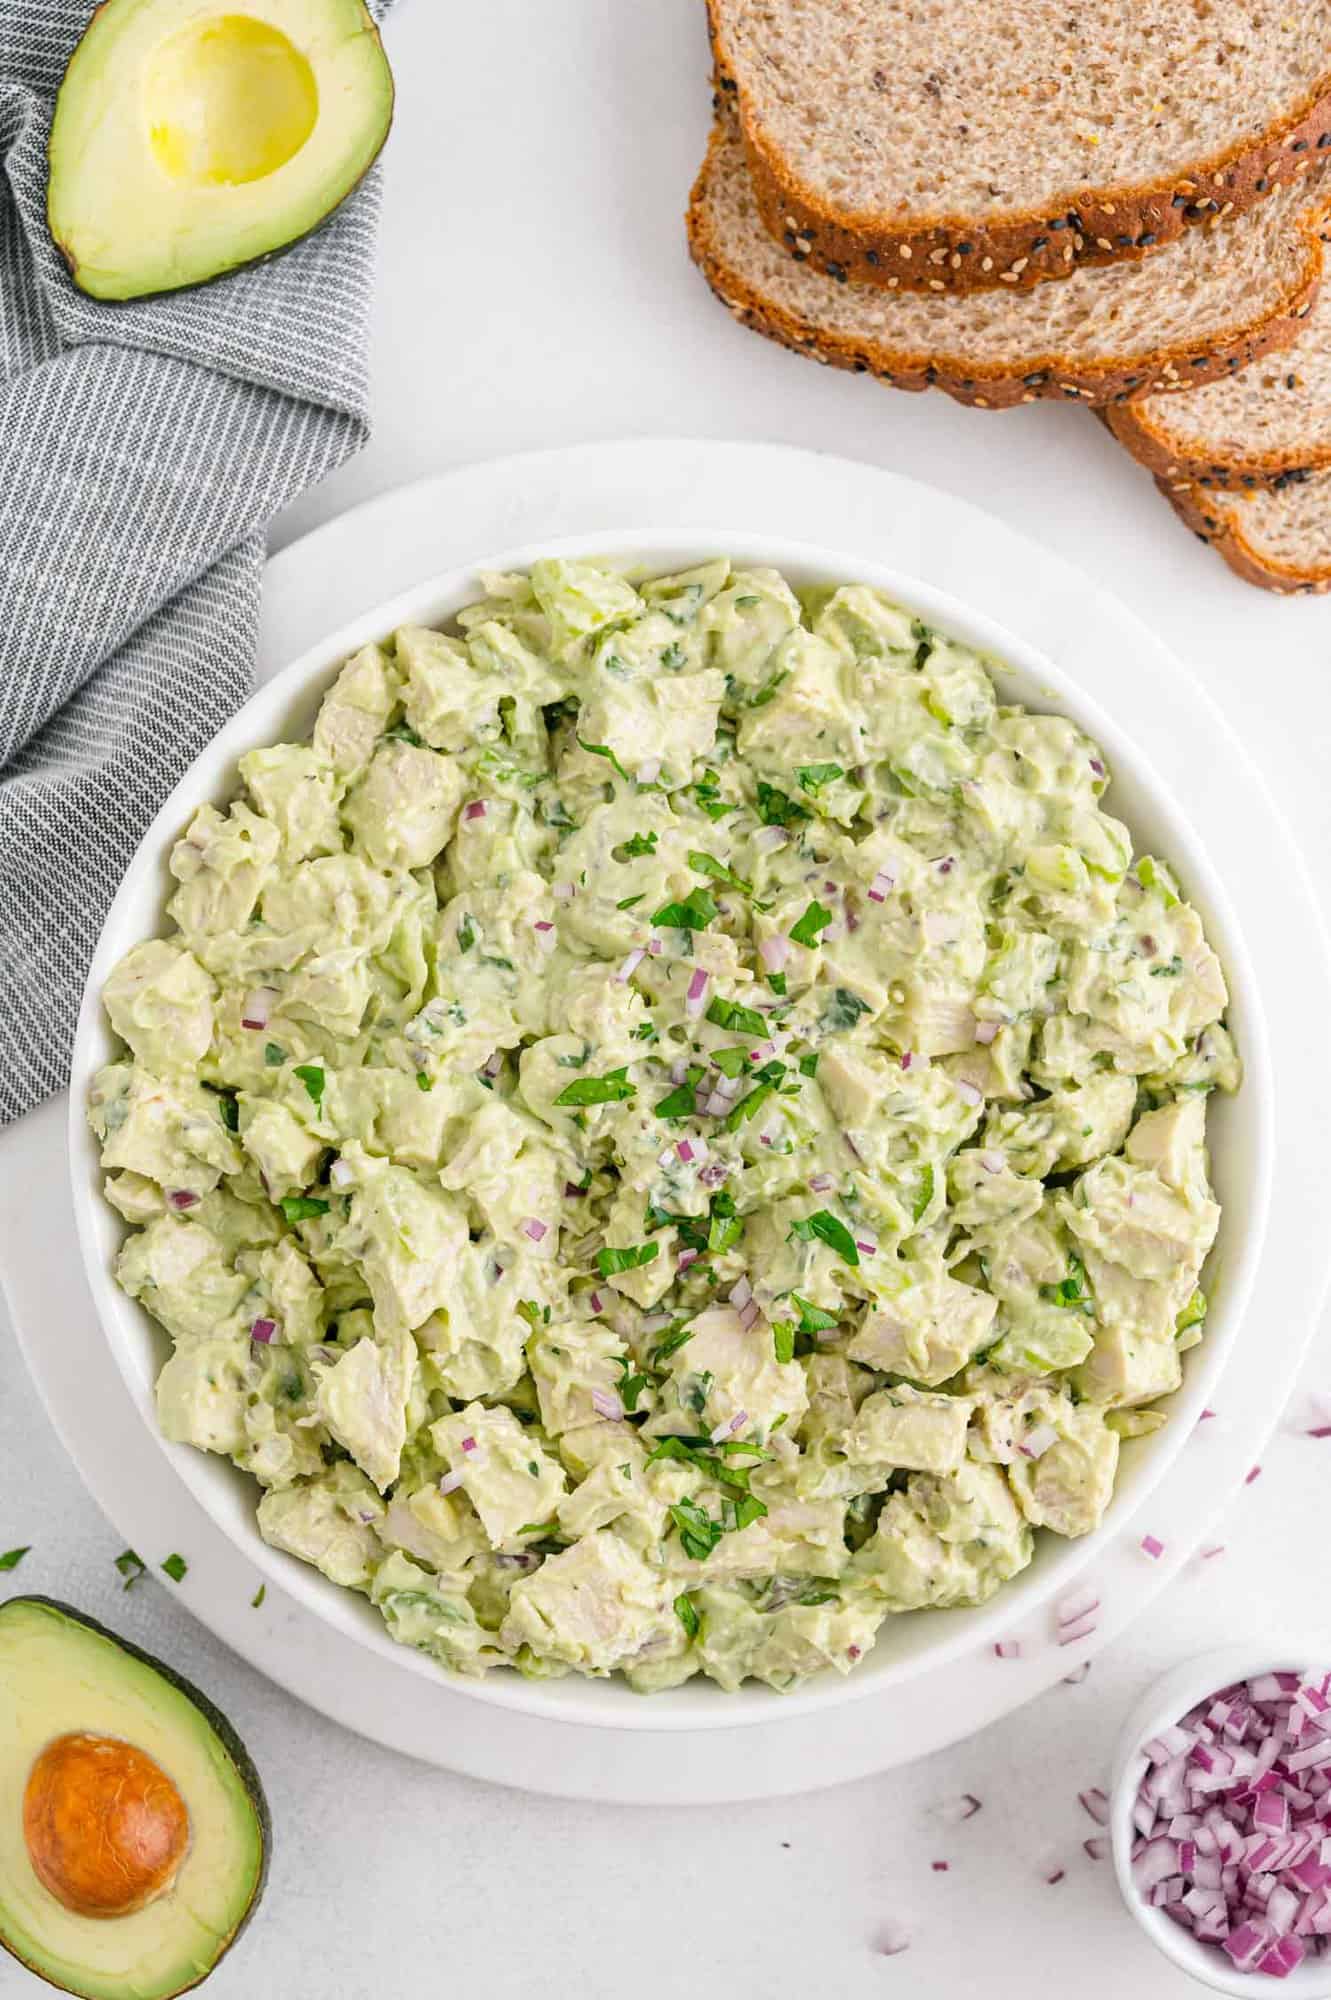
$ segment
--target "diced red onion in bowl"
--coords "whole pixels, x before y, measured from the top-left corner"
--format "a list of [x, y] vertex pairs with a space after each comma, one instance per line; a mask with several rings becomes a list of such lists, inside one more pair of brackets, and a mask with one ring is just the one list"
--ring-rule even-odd
[[710, 974], [698, 967], [693, 974], [685, 997], [685, 1011], [691, 1018], [695, 1018], [703, 1011]]
[[527, 1217], [523, 1221], [521, 1226], [524, 1234], [533, 1242], [538, 1243], [544, 1239], [548, 1232], [548, 1224], [534, 1217]]
[[1234, 1970], [1285, 1978], [1309, 1957], [1331, 1956], [1331, 1671], [1302, 1674], [1280, 1670], [1223, 1688], [1141, 1746], [1145, 1764], [1133, 1808], [1132, 1880], [1141, 1896], [1204, 1945], [1218, 1946]]
[[996, 1038], [1000, 1030], [1000, 1024], [995, 1021], [981, 1020], [976, 1022], [974, 1033], [974, 1038], [977, 1043], [987, 1045], [992, 1043]]
[[447, 1495], [456, 1490], [462, 1485], [464, 1478], [463, 1470], [453, 1469], [442, 1475], [438, 1483], [438, 1489], [441, 1495]]
[[784, 934], [765, 938], [759, 947], [759, 956], [765, 970], [769, 972], [780, 972], [788, 961], [790, 940]]
[[630, 951], [613, 977], [613, 983], [626, 984], [641, 963], [646, 953], [644, 948], [638, 947]]
[[198, 1194], [190, 1190], [176, 1189], [168, 1192], [167, 1201], [172, 1208], [178, 1211], [185, 1211], [198, 1204], [201, 1198]]
[[241, 1022], [242, 1029], [261, 1030], [267, 1026], [272, 1008], [279, 996], [277, 990], [270, 986], [260, 986], [250, 991], [245, 997]]
[[984, 1100], [983, 1094], [977, 1086], [965, 1079], [960, 1079], [956, 1086], [958, 1094], [967, 1105], [972, 1108], [977, 1108], [983, 1104]]
[[251, 1327], [250, 1334], [252, 1341], [264, 1345], [272, 1344], [278, 1337], [278, 1323], [271, 1318], [256, 1318]]
[[470, 822], [485, 818], [487, 811], [487, 805], [485, 801], [480, 799], [471, 801], [464, 807], [462, 817], [464, 821]]
[[621, 1421], [625, 1414], [624, 1406], [620, 1397], [615, 1391], [599, 1388], [592, 1388], [590, 1400], [597, 1414], [607, 1421]]
[[885, 867], [879, 869], [871, 881], [867, 893], [870, 900], [879, 903], [884, 902], [895, 886], [895, 876]]

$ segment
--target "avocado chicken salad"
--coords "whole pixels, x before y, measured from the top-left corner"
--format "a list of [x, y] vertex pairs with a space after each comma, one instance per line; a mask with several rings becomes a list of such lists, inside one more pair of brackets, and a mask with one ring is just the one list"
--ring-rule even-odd
[[778, 572], [720, 561], [634, 585], [606, 565], [552, 560], [496, 576], [446, 632], [410, 626], [351, 658], [323, 700], [310, 740], [247, 753], [230, 809], [200, 808], [171, 856], [170, 935], [135, 946], [107, 980], [104, 1006], [126, 1052], [97, 1075], [90, 1108], [115, 1206], [130, 1224], [117, 1275], [175, 1343], [156, 1386], [164, 1435], [229, 1457], [259, 1482], [262, 1535], [371, 1601], [394, 1637], [458, 1673], [621, 1674], [645, 1692], [703, 1673], [730, 1690], [750, 1676], [784, 1691], [821, 1668], [851, 1671], [890, 1614], [983, 1601], [1030, 1562], [1037, 1530], [1074, 1538], [1095, 1528], [1112, 1494], [1121, 1439], [1156, 1428], [1207, 1310], [1198, 1282], [1220, 1218], [1207, 1178], [1207, 1095], [1239, 1084], [1222, 971], [1177, 883], [1099, 804], [1110, 778], [1096, 746], [1071, 720], [1001, 704], [983, 661], [868, 586], [794, 592]]

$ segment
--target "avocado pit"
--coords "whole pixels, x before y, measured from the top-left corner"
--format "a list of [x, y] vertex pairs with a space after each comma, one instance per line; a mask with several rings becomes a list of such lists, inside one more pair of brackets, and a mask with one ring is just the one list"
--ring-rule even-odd
[[169, 1889], [189, 1848], [190, 1822], [185, 1803], [171, 1778], [152, 1757], [127, 1741], [84, 1732], [70, 1732], [51, 1740], [34, 1760], [22, 1801], [24, 1837], [34, 1871], [46, 1889], [70, 1911], [85, 1917], [112, 1919], [140, 1910]]

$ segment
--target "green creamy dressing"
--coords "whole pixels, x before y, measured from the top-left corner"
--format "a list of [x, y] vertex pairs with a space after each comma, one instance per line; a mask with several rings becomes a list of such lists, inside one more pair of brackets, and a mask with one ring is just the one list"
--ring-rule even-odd
[[607, 567], [554, 560], [493, 577], [448, 633], [410, 626], [347, 662], [306, 741], [248, 753], [230, 809], [201, 808], [172, 853], [171, 933], [135, 947], [107, 981], [105, 1007], [126, 1052], [97, 1076], [89, 1111], [127, 1235], [117, 1273], [175, 1343], [156, 1388], [164, 1434], [228, 1456], [258, 1480], [261, 1533], [377, 1605], [392, 1635], [459, 1672], [612, 1673], [650, 1691], [703, 1672], [728, 1689], [753, 1676], [783, 1690], [824, 1666], [849, 1672], [890, 1613], [983, 1601], [1031, 1560], [1034, 1533], [1087, 1534], [1110, 1501], [1121, 1438], [1155, 1428], [1206, 1311], [1197, 1283], [1218, 1224], [1204, 1146], [1207, 1094], [1239, 1083], [1222, 970], [1173, 879], [1100, 804], [1109, 778], [1096, 747], [1071, 720], [1001, 704], [983, 660], [863, 585], [796, 594], [778, 573], [717, 562], [635, 586]]

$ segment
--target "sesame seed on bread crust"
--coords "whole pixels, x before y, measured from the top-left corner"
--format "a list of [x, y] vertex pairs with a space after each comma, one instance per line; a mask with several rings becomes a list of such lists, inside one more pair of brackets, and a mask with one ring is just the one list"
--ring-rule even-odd
[[1222, 555], [1232, 570], [1245, 581], [1281, 595], [1319, 595], [1331, 590], [1331, 472], [1323, 472], [1281, 490], [1245, 494], [1208, 492], [1187, 480], [1156, 479], [1157, 486], [1189, 528]]

